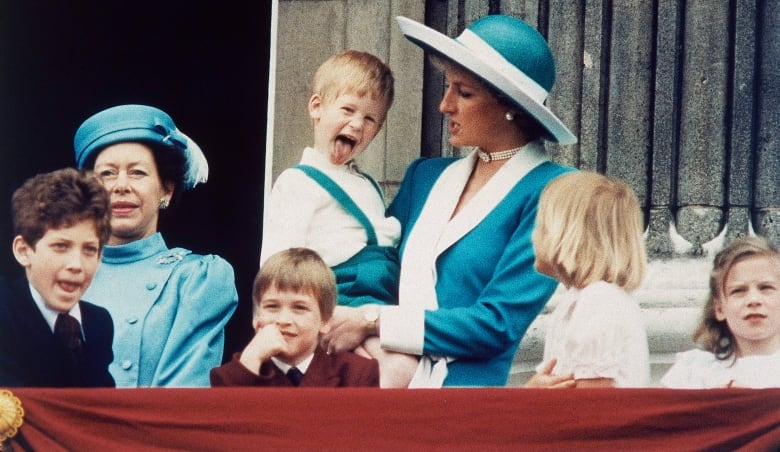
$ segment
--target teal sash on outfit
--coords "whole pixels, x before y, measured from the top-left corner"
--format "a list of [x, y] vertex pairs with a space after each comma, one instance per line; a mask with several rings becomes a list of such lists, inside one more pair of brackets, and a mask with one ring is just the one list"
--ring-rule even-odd
[[[326, 190], [349, 213], [363, 226], [367, 235], [367, 245], [348, 260], [333, 267], [337, 284], [339, 305], [354, 307], [369, 303], [398, 304], [398, 283], [400, 275], [400, 264], [397, 247], [378, 246], [375, 230], [367, 216], [338, 184], [321, 171], [311, 166], [299, 164], [294, 167], [302, 171]], [[382, 193], [377, 183], [370, 176], [363, 174], [372, 184], [382, 199]]]

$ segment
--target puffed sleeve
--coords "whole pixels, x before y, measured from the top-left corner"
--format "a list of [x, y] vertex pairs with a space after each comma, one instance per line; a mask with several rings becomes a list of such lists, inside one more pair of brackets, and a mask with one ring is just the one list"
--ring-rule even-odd
[[566, 340], [563, 345], [567, 362], [560, 362], [578, 379], [603, 378], [617, 380], [624, 362], [630, 358], [627, 354], [627, 345], [631, 343], [629, 330], [644, 330], [642, 323], [637, 324], [638, 317], [623, 305], [633, 302], [631, 300], [595, 297], [579, 300], [577, 308], [581, 312], [577, 322], [570, 325], [570, 329], [566, 334]]
[[178, 301], [175, 317], [153, 378], [152, 386], [209, 387], [209, 373], [211, 369], [220, 365], [222, 360], [225, 334], [223, 329], [237, 307], [238, 299], [233, 268], [228, 262], [216, 255], [201, 255], [190, 254], [179, 264], [169, 280], [167, 290], [175, 290]]

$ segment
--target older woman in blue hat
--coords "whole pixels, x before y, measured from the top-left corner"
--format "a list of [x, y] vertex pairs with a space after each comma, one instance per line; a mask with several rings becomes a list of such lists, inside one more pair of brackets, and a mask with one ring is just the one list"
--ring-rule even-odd
[[449, 143], [468, 152], [463, 158], [419, 159], [411, 164], [388, 213], [398, 218], [403, 227], [399, 305], [384, 307], [371, 313], [371, 307], [339, 308], [324, 342], [332, 350], [344, 349], [367, 334], [378, 334], [383, 348], [421, 357], [409, 387], [472, 386], [505, 386], [517, 348], [525, 332], [555, 290], [556, 281], [536, 272], [531, 237], [540, 192], [550, 180], [573, 169], [550, 162], [542, 139], [565, 144], [577, 142], [575, 137], [543, 103], [555, 80], [555, 62], [545, 39], [533, 28], [519, 19], [503, 15], [490, 15], [475, 21], [455, 40], [407, 18], [397, 18], [402, 32], [408, 39], [431, 53], [437, 66], [443, 70], [447, 85], [439, 108], [448, 118]]
[[221, 364], [224, 344], [224, 327], [234, 311], [238, 301], [233, 269], [228, 262], [216, 255], [199, 255], [182, 248], [169, 248], [158, 230], [159, 216], [181, 193], [208, 179], [208, 164], [200, 148], [177, 128], [170, 116], [158, 108], [142, 105], [121, 105], [104, 110], [86, 119], [77, 130], [74, 141], [77, 168], [93, 169], [110, 194], [112, 231], [108, 244], [104, 247], [102, 262], [84, 298], [109, 310], [115, 325], [114, 359], [109, 369], [118, 387], [174, 386], [185, 387], [209, 386], [209, 370]]

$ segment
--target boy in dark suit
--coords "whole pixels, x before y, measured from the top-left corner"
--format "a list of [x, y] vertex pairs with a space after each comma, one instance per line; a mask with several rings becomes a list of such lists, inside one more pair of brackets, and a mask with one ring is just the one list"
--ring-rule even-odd
[[25, 271], [25, 277], [9, 286], [4, 280], [0, 282], [0, 386], [75, 387], [113, 387], [115, 382], [107, 370], [112, 358], [113, 322], [106, 309], [79, 300], [91, 282], [100, 261], [102, 246], [108, 239], [110, 232], [110, 217], [108, 193], [94, 176], [81, 173], [74, 169], [64, 169], [36, 176], [28, 180], [12, 195], [12, 209], [15, 237], [12, 244], [13, 254]]
[[210, 377], [212, 386], [305, 386], [314, 387], [379, 386], [379, 371], [377, 361], [361, 357], [351, 352], [327, 354], [319, 347], [320, 336], [335, 308], [337, 295], [334, 274], [317, 253], [307, 248], [292, 248], [276, 253], [265, 262], [254, 281], [253, 290], [255, 336], [241, 353], [236, 353], [230, 362], [211, 370]]

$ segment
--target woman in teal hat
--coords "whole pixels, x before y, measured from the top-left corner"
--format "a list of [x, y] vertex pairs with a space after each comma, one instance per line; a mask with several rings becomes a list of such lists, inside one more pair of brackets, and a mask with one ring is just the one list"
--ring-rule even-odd
[[383, 348], [421, 357], [411, 387], [470, 386], [505, 386], [517, 348], [525, 332], [554, 291], [557, 281], [536, 272], [531, 237], [540, 192], [550, 180], [573, 169], [550, 162], [542, 141], [546, 139], [563, 144], [576, 143], [576, 138], [544, 104], [555, 78], [554, 60], [546, 41], [535, 29], [519, 19], [503, 15], [489, 15], [476, 21], [454, 40], [408, 18], [397, 18], [402, 32], [408, 39], [433, 54], [435, 64], [443, 71], [447, 84], [439, 109], [448, 117], [449, 142], [467, 153], [462, 158], [420, 159], [412, 163], [388, 212], [402, 223], [399, 306], [381, 307], [378, 312], [368, 312], [368, 308], [338, 308], [324, 343], [334, 351], [347, 347], [367, 334], [378, 334]]
[[84, 298], [109, 310], [114, 322], [114, 359], [109, 369], [118, 387], [176, 386], [181, 387], [209, 386], [209, 370], [221, 364], [224, 344], [224, 327], [237, 306], [238, 299], [232, 266], [217, 255], [199, 255], [182, 248], [169, 248], [157, 230], [160, 212], [168, 208], [180, 193], [206, 181], [208, 176], [208, 164], [199, 147], [176, 127], [170, 116], [156, 108], [143, 105], [121, 105], [99, 112], [83, 122], [76, 133], [74, 141], [77, 168], [93, 169], [109, 192], [112, 212], [111, 236], [103, 251], [102, 262]]

